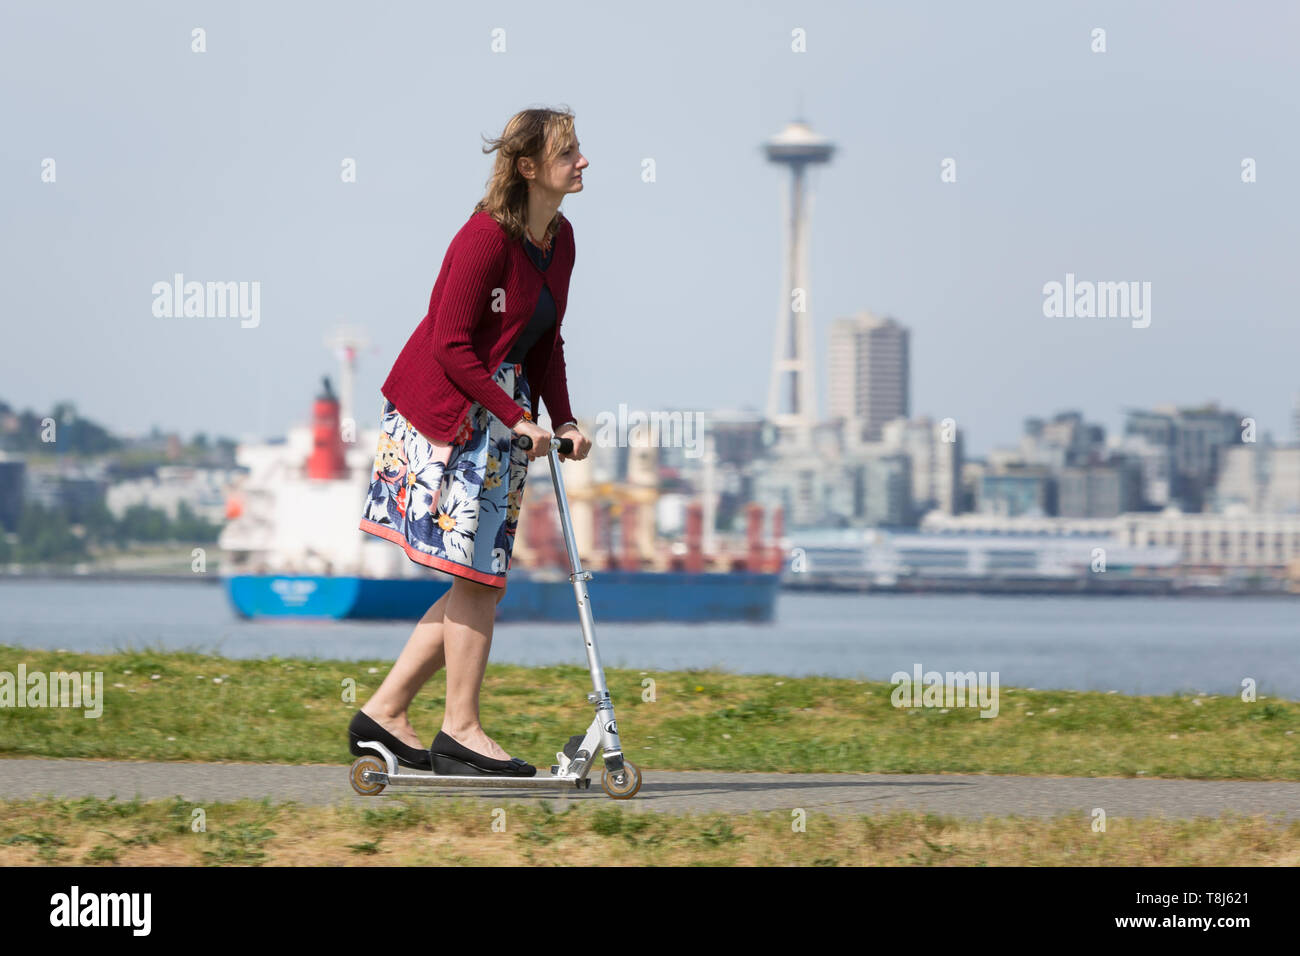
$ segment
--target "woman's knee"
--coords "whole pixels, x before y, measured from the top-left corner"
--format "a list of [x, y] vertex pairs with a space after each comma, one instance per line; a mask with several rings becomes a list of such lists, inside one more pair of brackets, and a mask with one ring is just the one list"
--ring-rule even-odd
[[489, 597], [493, 599], [495, 603], [499, 603], [504, 594], [505, 588], [481, 583], [465, 578], [458, 577], [453, 586], [467, 596], [486, 601]]

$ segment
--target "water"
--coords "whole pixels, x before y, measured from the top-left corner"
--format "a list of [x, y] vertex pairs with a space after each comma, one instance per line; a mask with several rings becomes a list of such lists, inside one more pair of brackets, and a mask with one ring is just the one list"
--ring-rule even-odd
[[[1184, 691], [1237, 694], [1243, 678], [1254, 678], [1260, 694], [1300, 699], [1300, 601], [1283, 598], [1038, 597], [955, 595], [783, 594], [778, 599], [777, 619], [772, 624], [595, 624], [604, 665], [639, 670], [707, 668], [733, 672], [884, 680], [919, 663], [925, 671], [998, 671], [1002, 686], [1114, 691], [1125, 694], [1165, 694]], [[235, 616], [222, 587], [195, 583], [0, 580], [0, 644], [94, 652], [155, 647], [192, 650], [232, 657], [298, 656], [343, 659], [392, 659], [402, 649], [414, 622], [244, 621]], [[490, 660], [524, 665], [585, 664], [576, 611], [573, 624], [498, 624]], [[0, 659], [0, 670], [14, 671], [18, 662]]]

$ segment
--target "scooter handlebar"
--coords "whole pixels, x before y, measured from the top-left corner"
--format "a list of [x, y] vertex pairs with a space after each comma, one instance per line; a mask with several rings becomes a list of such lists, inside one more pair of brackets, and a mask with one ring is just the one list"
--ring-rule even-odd
[[[565, 455], [572, 454], [574, 448], [572, 438], [567, 438], [551, 439], [558, 442], [557, 449], [560, 453]], [[532, 441], [530, 437], [526, 435], [519, 435], [513, 441], [514, 445], [523, 450], [529, 450], [532, 446]]]

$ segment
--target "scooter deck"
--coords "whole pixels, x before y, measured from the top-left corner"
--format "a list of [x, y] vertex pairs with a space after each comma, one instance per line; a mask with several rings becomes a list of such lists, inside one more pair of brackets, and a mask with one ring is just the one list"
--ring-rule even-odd
[[564, 775], [541, 774], [531, 777], [519, 777], [488, 775], [444, 775], [415, 771], [392, 774], [381, 771], [365, 771], [362, 778], [368, 783], [380, 783], [389, 786], [428, 787], [450, 786], [498, 789], [503, 788], [519, 789], [536, 788], [573, 788], [590, 789], [591, 779], [570, 774]]

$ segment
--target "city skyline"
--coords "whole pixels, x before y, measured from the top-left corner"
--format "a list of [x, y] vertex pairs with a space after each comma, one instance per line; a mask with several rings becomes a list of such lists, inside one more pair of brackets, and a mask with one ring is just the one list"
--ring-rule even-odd
[[[92, 421], [116, 438], [137, 441], [174, 436], [186, 442], [201, 434], [211, 443], [221, 440], [241, 441], [241, 437], [230, 433], [198, 429], [168, 428], [156, 423], [140, 431], [124, 429], [85, 412], [75, 399], [65, 397], [58, 399], [47, 409], [36, 408], [31, 402], [15, 401], [0, 393], [0, 404], [7, 404], [14, 415], [26, 412], [37, 414], [52, 411], [56, 405], [69, 404], [76, 408], [77, 417]], [[1122, 436], [1127, 415], [1134, 412], [1170, 413], [1181, 410], [1214, 408], [1227, 412], [1240, 410], [1242, 415], [1259, 421], [1257, 417], [1230, 401], [1226, 402], [1211, 399], [1199, 402], [1159, 402], [1146, 408], [1124, 403], [1121, 407], [1120, 424], [1114, 428], [1103, 423], [1107, 438]], [[1288, 409], [1279, 434], [1271, 429], [1258, 428], [1256, 442], [1283, 445], [1300, 443], [1300, 392]], [[1077, 412], [1086, 420], [1097, 421], [1101, 419], [1086, 408], [1057, 406], [1049, 405], [1026, 410], [1015, 420], [1020, 430], [1030, 420]], [[966, 460], [981, 460], [1013, 447], [1022, 432], [1016, 431], [1011, 440], [997, 445], [979, 446], [983, 451], [967, 451]], [[729, 406], [724, 408], [703, 411], [704, 421], [708, 423], [710, 411], [719, 414], [719, 421], [728, 421], [733, 413], [745, 412], [761, 417], [762, 411], [753, 407]], [[667, 406], [657, 409], [630, 409], [625, 402], [620, 409], [601, 409], [599, 413], [614, 418], [636, 411], [684, 411]], [[303, 402], [305, 411], [285, 427], [302, 426], [309, 420], [310, 398]], [[887, 421], [908, 421], [923, 418], [936, 419], [933, 414], [913, 410], [910, 415]], [[262, 441], [277, 438], [277, 433], [243, 436], [249, 440]], [[835, 421], [838, 416], [827, 414], [819, 417], [817, 424], [822, 425]], [[963, 443], [973, 441], [968, 433], [962, 432]], [[340, 378], [336, 373], [325, 376], [333, 382]]]

